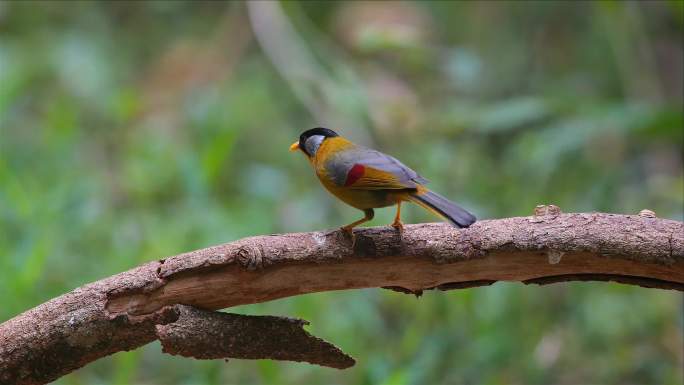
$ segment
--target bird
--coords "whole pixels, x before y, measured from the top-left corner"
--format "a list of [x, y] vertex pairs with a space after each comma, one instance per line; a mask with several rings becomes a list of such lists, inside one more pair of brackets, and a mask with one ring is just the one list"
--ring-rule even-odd
[[333, 195], [350, 206], [363, 211], [364, 217], [340, 228], [353, 238], [353, 229], [358, 226], [373, 219], [374, 209], [396, 205], [396, 214], [392, 226], [399, 231], [403, 231], [403, 223], [401, 219], [401, 202], [412, 202], [445, 219], [457, 228], [467, 228], [476, 221], [476, 217], [465, 209], [425, 187], [428, 181], [413, 170], [392, 156], [354, 143], [330, 129], [321, 126], [304, 131], [296, 142], [290, 146], [290, 151], [301, 151], [309, 161], [322, 185]]

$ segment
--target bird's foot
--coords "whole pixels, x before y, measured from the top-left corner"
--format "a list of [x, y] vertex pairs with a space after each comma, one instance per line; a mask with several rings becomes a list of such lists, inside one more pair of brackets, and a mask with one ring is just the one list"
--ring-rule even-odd
[[354, 248], [355, 244], [355, 236], [353, 232], [353, 227], [350, 227], [345, 226], [340, 228], [340, 230], [347, 236], [351, 239], [351, 243], [352, 249]]
[[399, 220], [394, 222], [390, 225], [393, 227], [398, 231], [401, 233], [403, 233], [404, 229], [404, 226], [402, 221]]

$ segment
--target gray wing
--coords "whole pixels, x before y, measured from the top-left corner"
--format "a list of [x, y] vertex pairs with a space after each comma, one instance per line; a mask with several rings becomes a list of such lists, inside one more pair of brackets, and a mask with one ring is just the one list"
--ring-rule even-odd
[[425, 184], [429, 181], [397, 159], [391, 156], [378, 151], [360, 146], [355, 147], [341, 152], [335, 156], [328, 162], [329, 166], [326, 167], [333, 178], [338, 185], [344, 185], [351, 169], [356, 165], [360, 165], [377, 169], [395, 175], [401, 184], [408, 188], [415, 188], [419, 184]]
[[421, 176], [415, 171], [407, 166], [397, 159], [391, 156], [375, 150], [364, 148], [361, 152], [362, 156], [359, 157], [356, 163], [359, 163], [365, 166], [374, 168], [391, 173], [397, 176], [401, 182], [411, 185], [414, 187], [416, 182], [422, 184], [429, 183], [426, 179]]

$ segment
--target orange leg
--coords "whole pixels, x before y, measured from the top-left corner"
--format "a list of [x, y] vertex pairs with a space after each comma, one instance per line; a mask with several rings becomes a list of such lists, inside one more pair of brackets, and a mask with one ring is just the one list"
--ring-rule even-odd
[[372, 220], [374, 216], [374, 210], [372, 209], [365, 209], [364, 212], [364, 218], [363, 218], [345, 226], [341, 227], [341, 230], [345, 231], [348, 234], [353, 237], [353, 228], [358, 226], [359, 225], [368, 221]]
[[397, 203], [397, 209], [394, 221], [391, 226], [393, 226], [393, 227], [401, 232], [403, 231], [403, 223], [401, 220], [401, 205], [402, 201], [400, 199]]

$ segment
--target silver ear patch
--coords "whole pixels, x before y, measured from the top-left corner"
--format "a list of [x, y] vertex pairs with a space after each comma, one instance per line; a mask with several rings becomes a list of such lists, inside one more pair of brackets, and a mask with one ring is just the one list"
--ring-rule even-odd
[[325, 138], [324, 136], [320, 135], [314, 135], [310, 137], [309, 137], [304, 144], [305, 149], [307, 153], [311, 156], [315, 156], [316, 153], [321, 144]]

